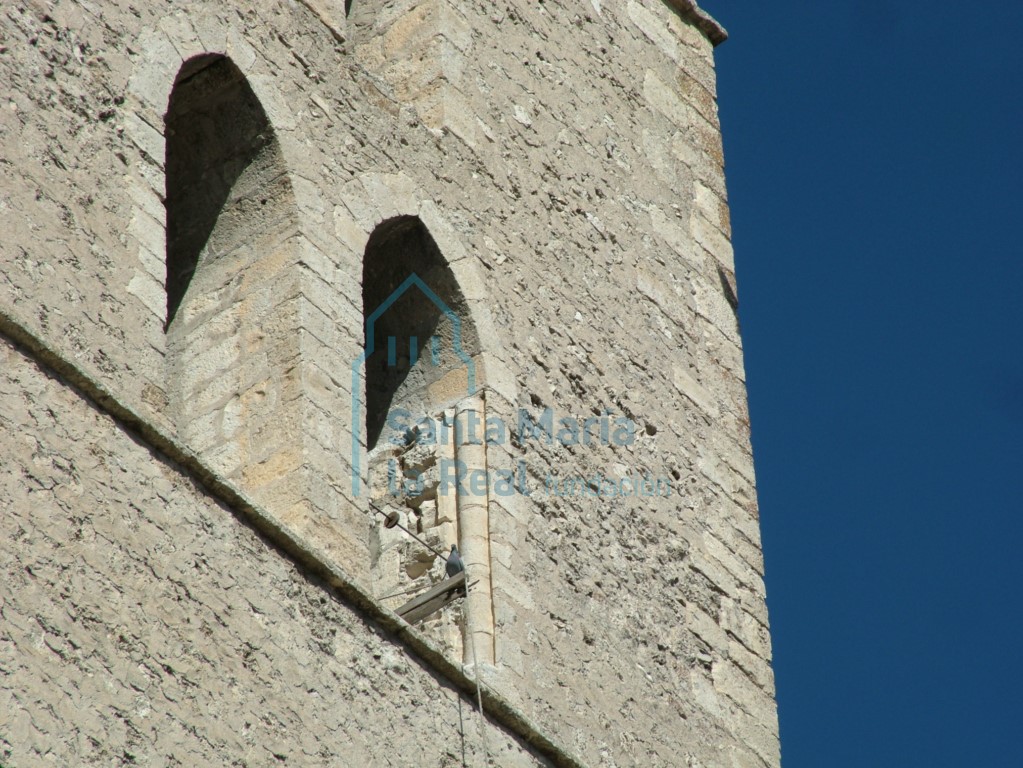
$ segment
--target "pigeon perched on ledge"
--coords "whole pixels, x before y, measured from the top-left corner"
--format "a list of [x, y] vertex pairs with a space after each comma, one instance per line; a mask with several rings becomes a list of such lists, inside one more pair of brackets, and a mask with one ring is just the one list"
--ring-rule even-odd
[[449, 555], [446, 562], [446, 573], [449, 578], [465, 570], [465, 567], [456, 545], [453, 544]]

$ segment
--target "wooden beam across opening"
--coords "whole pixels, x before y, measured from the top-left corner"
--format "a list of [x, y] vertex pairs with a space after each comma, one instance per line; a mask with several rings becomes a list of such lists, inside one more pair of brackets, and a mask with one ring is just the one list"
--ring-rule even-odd
[[395, 611], [398, 615], [410, 624], [416, 624], [436, 612], [440, 610], [466, 592], [464, 571], [439, 583], [431, 589], [407, 602]]

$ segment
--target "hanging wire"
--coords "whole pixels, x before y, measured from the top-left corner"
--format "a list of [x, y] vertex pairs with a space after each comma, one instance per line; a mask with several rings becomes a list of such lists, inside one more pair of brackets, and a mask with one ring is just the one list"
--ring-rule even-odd
[[468, 605], [469, 575], [467, 567], [463, 560], [463, 567], [466, 579], [466, 598], [462, 604], [463, 631], [469, 636], [473, 657], [475, 682], [478, 708], [480, 714], [481, 740], [486, 766], [491, 765], [486, 735], [486, 719], [482, 702], [480, 668], [475, 639], [475, 633], [470, 630], [468, 619]]
[[[486, 719], [482, 703], [481, 682], [479, 660], [476, 648], [475, 633], [471, 632], [468, 623], [468, 592], [470, 585], [468, 570], [463, 561], [463, 568], [465, 572], [465, 580], [466, 598], [462, 604], [462, 617], [464, 633], [469, 636], [473, 656], [475, 685], [476, 689], [478, 710], [480, 714], [481, 734], [481, 742], [485, 759], [485, 764], [490, 767], [491, 763], [486, 735]], [[406, 527], [399, 521], [394, 524], [443, 560], [444, 555]], [[369, 500], [369, 506], [384, 517], [388, 519], [389, 515]]]
[[461, 746], [461, 762], [462, 768], [468, 768], [468, 764], [466, 760], [466, 745], [463, 712], [464, 701], [463, 697], [459, 692], [456, 696], [458, 704], [459, 722], [459, 731]]
[[[394, 524], [425, 547], [426, 547], [436, 555], [444, 559], [446, 556], [425, 541], [402, 524], [400, 520]], [[384, 517], [389, 518], [388, 514], [375, 505], [373, 501], [369, 501], [370, 507]]]

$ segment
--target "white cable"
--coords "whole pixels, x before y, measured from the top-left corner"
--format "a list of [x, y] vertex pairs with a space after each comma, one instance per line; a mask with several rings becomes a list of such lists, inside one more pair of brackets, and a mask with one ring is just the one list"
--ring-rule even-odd
[[480, 669], [475, 640], [475, 633], [470, 630], [468, 619], [468, 605], [469, 575], [463, 560], [463, 570], [465, 570], [466, 584], [466, 596], [462, 608], [463, 626], [465, 634], [469, 635], [473, 658], [475, 674], [474, 673], [477, 698], [477, 702], [480, 715], [481, 735], [481, 742], [485, 759], [485, 766], [491, 766], [486, 736], [486, 719], [482, 702]]

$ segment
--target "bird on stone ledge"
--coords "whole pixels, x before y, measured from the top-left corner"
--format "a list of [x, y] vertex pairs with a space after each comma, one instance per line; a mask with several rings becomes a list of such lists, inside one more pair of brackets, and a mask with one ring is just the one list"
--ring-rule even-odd
[[449, 578], [465, 570], [465, 567], [456, 545], [452, 544], [450, 553], [446, 562], [446, 573]]

